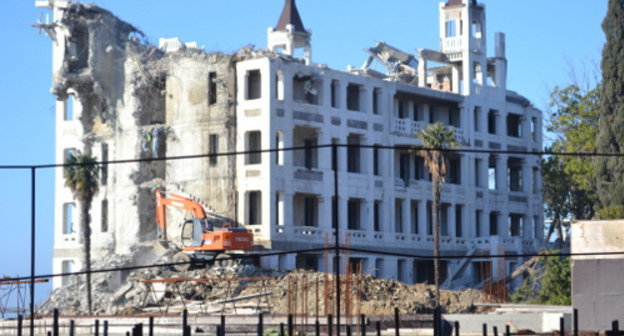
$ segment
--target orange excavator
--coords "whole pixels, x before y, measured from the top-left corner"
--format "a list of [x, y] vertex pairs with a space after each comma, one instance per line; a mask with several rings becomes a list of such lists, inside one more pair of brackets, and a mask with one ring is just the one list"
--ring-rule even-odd
[[[213, 262], [223, 255], [234, 254], [235, 252], [251, 250], [253, 245], [253, 234], [245, 228], [232, 227], [229, 222], [222, 225], [208, 219], [205, 210], [201, 204], [189, 198], [182, 195], [156, 190], [156, 220], [158, 224], [158, 232], [159, 238], [167, 242], [166, 207], [170, 206], [178, 209], [191, 212], [194, 217], [183, 221], [181, 228], [181, 250], [173, 256], [173, 262], [185, 262], [185, 264], [175, 265], [174, 269], [178, 271], [185, 271], [198, 265], [205, 265], [207, 260]], [[220, 265], [227, 265], [225, 258]]]

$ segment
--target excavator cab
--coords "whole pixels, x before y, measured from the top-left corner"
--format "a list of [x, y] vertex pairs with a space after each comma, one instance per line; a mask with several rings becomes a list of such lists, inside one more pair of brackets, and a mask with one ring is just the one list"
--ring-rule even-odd
[[181, 239], [183, 247], [198, 247], [202, 246], [203, 242], [203, 233], [207, 231], [211, 231], [212, 224], [205, 218], [202, 219], [198, 218], [191, 218], [193, 219], [188, 219], [182, 224], [181, 235]]

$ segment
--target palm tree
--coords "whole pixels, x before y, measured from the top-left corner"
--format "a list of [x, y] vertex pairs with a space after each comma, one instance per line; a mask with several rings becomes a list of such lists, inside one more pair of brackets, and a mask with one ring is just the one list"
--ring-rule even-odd
[[440, 262], [439, 258], [440, 252], [440, 239], [439, 241], [440, 229], [439, 217], [441, 186], [444, 181], [447, 169], [450, 153], [443, 150], [453, 148], [458, 145], [455, 138], [455, 132], [451, 129], [445, 126], [440, 121], [427, 126], [422, 131], [418, 132], [418, 136], [424, 147], [417, 152], [422, 157], [431, 175], [432, 187], [432, 210], [434, 245], [434, 279], [436, 290], [436, 306], [439, 307], [440, 299]]
[[99, 169], [96, 159], [88, 154], [83, 154], [77, 151], [68, 155], [64, 168], [65, 186], [71, 190], [75, 199], [79, 202], [81, 210], [80, 219], [80, 227], [82, 234], [84, 264], [83, 269], [86, 273], [87, 301], [88, 309], [90, 316], [92, 313], [91, 278], [91, 238], [90, 236], [91, 232], [89, 211], [94, 197], [97, 193], [99, 189], [98, 179]]

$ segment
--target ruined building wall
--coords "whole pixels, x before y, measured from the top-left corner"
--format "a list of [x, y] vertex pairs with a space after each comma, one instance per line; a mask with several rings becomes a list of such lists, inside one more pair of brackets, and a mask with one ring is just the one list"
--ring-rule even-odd
[[[234, 93], [235, 89], [235, 71], [231, 55], [209, 54], [196, 50], [183, 50], [173, 53], [169, 53], [163, 61], [167, 62], [166, 89], [166, 124], [169, 130], [167, 137], [167, 157], [199, 154], [232, 152], [236, 150], [235, 141], [236, 127]], [[197, 158], [181, 160], [171, 160], [167, 162], [166, 177], [168, 191], [187, 194], [200, 201], [209, 212], [217, 213], [220, 219], [231, 222], [236, 222], [235, 163], [237, 159], [233, 156], [220, 156], [212, 158]], [[169, 239], [176, 241], [179, 236], [179, 225], [187, 214], [174, 210], [168, 210], [168, 234], [174, 234]]]
[[[63, 162], [70, 151], [77, 150], [94, 155], [99, 160], [119, 160], [146, 157], [143, 140], [145, 131], [151, 131], [164, 123], [164, 101], [162, 97], [162, 82], [159, 75], [160, 70], [151, 66], [163, 54], [157, 49], [139, 41], [139, 33], [134, 27], [118, 19], [106, 10], [90, 5], [60, 2], [54, 9], [55, 25], [48, 33], [53, 38], [54, 58], [52, 93], [57, 96], [57, 162]], [[134, 163], [106, 166], [101, 169], [100, 191], [93, 200], [91, 212], [91, 226], [94, 258], [109, 252], [128, 253], [134, 243], [155, 237], [153, 189], [154, 182], [164, 178], [164, 162], [150, 163]], [[56, 213], [55, 250], [53, 268], [56, 273], [68, 267], [75, 269], [82, 268], [79, 220], [80, 206], [65, 185], [61, 169], [56, 172]], [[72, 211], [66, 210], [66, 203], [75, 205]], [[73, 224], [68, 231], [64, 227], [68, 222]]]

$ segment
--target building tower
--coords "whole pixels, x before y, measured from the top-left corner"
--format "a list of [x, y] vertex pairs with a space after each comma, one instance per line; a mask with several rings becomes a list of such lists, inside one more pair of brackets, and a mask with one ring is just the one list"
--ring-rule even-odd
[[[486, 30], [485, 5], [478, 4], [476, 0], [450, 0], [440, 4], [440, 49], [451, 61], [458, 65], [453, 70], [453, 83], [460, 83], [458, 92], [464, 95], [479, 94], [475, 85], [481, 86], [486, 84], [489, 78], [491, 82], [501, 78], [494, 78], [494, 65], [488, 69], [488, 61], [486, 53]], [[499, 40], [504, 44], [504, 35], [497, 34], [497, 56], [504, 58], [504, 45], [502, 48], [502, 54], [498, 56], [498, 49]]]
[[304, 54], [303, 57], [307, 65], [311, 64], [311, 31], [305, 29], [294, 0], [285, 0], [284, 6], [276, 27], [268, 27], [268, 48], [276, 52], [281, 52], [287, 55], [294, 56], [297, 49], [303, 49]]

